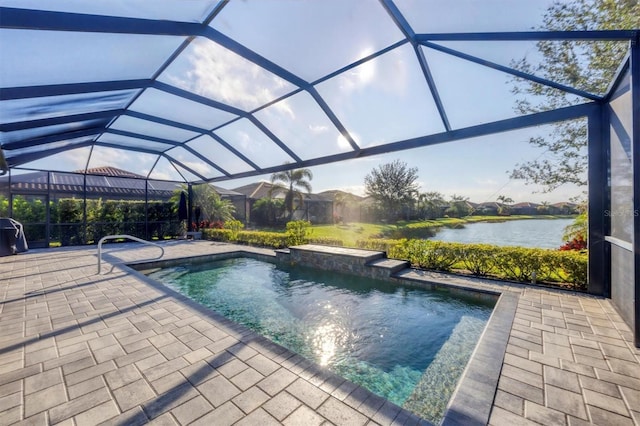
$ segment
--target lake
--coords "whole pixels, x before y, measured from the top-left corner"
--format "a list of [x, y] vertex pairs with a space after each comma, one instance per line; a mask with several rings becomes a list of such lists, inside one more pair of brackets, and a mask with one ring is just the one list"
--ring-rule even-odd
[[524, 220], [511, 220], [495, 223], [484, 222], [465, 224], [465, 228], [457, 229], [441, 228], [431, 240], [466, 243], [482, 243], [505, 246], [515, 246], [558, 249], [564, 242], [562, 238], [565, 227], [573, 223], [573, 219], [528, 219]]

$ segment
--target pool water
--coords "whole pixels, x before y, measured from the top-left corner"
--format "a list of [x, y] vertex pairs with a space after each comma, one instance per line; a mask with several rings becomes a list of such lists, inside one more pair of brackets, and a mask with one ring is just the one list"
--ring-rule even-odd
[[230, 319], [311, 360], [430, 421], [439, 421], [491, 313], [495, 303], [476, 299], [454, 297], [443, 291], [432, 291], [354, 276], [299, 267], [291, 268], [250, 258], [237, 258], [201, 264], [166, 268], [149, 275], [153, 278]]

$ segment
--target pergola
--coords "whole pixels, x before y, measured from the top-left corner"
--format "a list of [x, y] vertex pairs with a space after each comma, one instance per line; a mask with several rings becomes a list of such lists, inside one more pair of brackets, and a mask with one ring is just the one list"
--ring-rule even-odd
[[[257, 176], [294, 168], [307, 167], [572, 120], [585, 120], [588, 132], [589, 179], [589, 292], [612, 298], [633, 329], [640, 347], [640, 264], [640, 142], [640, 30], [538, 32], [510, 26], [508, 12], [486, 31], [479, 16], [477, 28], [442, 28], [458, 10], [453, 7], [406, 0], [294, 2], [258, 1], [251, 2], [206, 0], [150, 2], [4, 0], [0, 2], [0, 103], [0, 149], [10, 175], [23, 170], [63, 170], [70, 155], [83, 163], [86, 170], [122, 155], [135, 156], [131, 164], [144, 164], [147, 179], [179, 181], [194, 184]], [[629, 52], [606, 93], [592, 93], [569, 82], [553, 81], [513, 66], [499, 54], [514, 44], [530, 50], [539, 40], [573, 43], [619, 42], [629, 45]], [[481, 74], [487, 83], [494, 78], [527, 81], [569, 94], [570, 106], [519, 116], [489, 87], [474, 82]], [[411, 87], [408, 94], [393, 84], [401, 78]], [[11, 195], [11, 179], [0, 191]], [[469, 94], [460, 100], [460, 89]]]

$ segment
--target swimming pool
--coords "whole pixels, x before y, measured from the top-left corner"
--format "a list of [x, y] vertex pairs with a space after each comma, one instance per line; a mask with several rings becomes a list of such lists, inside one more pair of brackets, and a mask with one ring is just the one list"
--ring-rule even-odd
[[439, 421], [493, 309], [494, 303], [483, 299], [453, 297], [446, 292], [433, 291], [355, 276], [300, 267], [294, 268], [245, 257], [167, 268], [151, 273], [150, 277], [287, 348], [313, 361], [432, 422]]

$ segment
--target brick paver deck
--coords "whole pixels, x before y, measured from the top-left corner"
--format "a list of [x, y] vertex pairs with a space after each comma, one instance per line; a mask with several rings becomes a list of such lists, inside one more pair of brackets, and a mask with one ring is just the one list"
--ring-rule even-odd
[[[115, 424], [184, 424], [221, 425], [420, 424], [420, 419], [248, 331], [182, 298], [130, 270], [112, 266], [117, 259], [132, 261], [157, 256], [157, 249], [128, 244], [107, 246], [109, 263], [103, 264], [103, 275], [96, 275], [96, 248], [34, 250], [20, 255], [0, 258], [0, 424], [61, 424], [74, 425]], [[423, 274], [430, 278], [518, 294], [519, 298], [489, 423], [496, 425], [543, 424], [640, 424], [640, 351], [632, 346], [630, 329], [623, 323], [608, 300], [563, 292]], [[165, 257], [182, 257], [234, 250], [238, 247], [202, 241], [168, 242]], [[267, 255], [273, 251], [255, 250]]]

